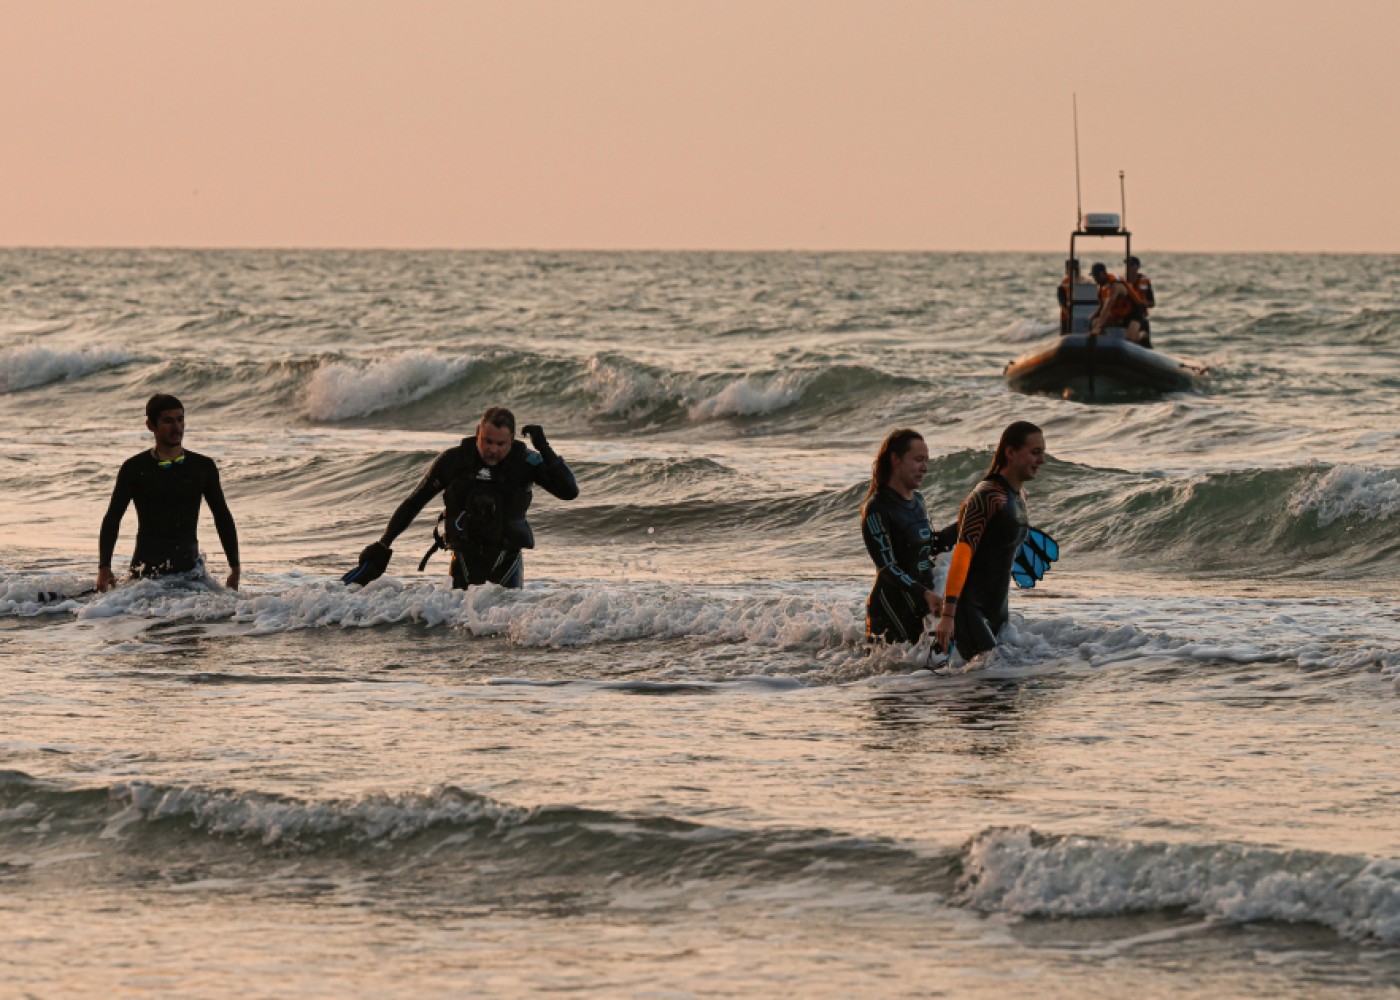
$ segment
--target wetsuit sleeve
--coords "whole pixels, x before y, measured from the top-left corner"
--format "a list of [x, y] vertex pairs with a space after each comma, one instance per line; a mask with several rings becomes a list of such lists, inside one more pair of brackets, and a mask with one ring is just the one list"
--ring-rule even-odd
[[892, 540], [891, 527], [886, 517], [877, 511], [869, 510], [862, 521], [862, 534], [867, 549], [877, 568], [877, 586], [887, 586], [899, 588], [921, 600], [928, 588], [910, 576], [896, 561]]
[[1148, 280], [1142, 290], [1146, 305], [1150, 308], [1155, 308], [1156, 306], [1154, 285]]
[[1062, 284], [1063, 285], [1058, 286], [1056, 292], [1058, 302], [1061, 308], [1068, 308], [1068, 296], [1066, 286]]
[[958, 537], [959, 524], [956, 520], [944, 528], [934, 533], [930, 552], [934, 555], [951, 550], [955, 547]]
[[444, 490], [448, 484], [447, 471], [451, 460], [449, 451], [439, 455], [412, 493], [401, 503], [392, 516], [381, 538], [381, 542], [386, 546], [391, 546], [393, 542], [413, 521], [422, 510], [436, 495]]
[[216, 465], [211, 460], [209, 472], [204, 485], [203, 495], [209, 506], [225, 556], [230, 568], [240, 568], [240, 562], [237, 532], [234, 520], [223, 493], [219, 473]]
[[532, 482], [556, 497], [565, 501], [576, 499], [580, 492], [574, 475], [562, 458], [550, 449], [548, 455], [534, 452], [527, 452], [526, 459], [529, 467]]
[[134, 473], [130, 471], [128, 465], [124, 464], [119, 471], [109, 505], [101, 525], [99, 540], [99, 568], [110, 568], [119, 533], [120, 525], [126, 510], [133, 498]]
[[968, 498], [960, 515], [958, 537], [952, 556], [945, 586], [945, 604], [955, 604], [965, 584], [972, 558], [989, 522], [1006, 504], [1006, 495], [999, 489], [976, 489]]

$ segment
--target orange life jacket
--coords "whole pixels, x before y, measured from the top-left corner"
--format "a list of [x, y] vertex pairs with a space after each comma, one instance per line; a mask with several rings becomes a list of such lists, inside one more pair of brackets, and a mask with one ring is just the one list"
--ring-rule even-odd
[[1155, 297], [1151, 280], [1145, 275], [1140, 272], [1135, 280], [1128, 283], [1129, 290], [1133, 293], [1139, 304], [1145, 307], [1151, 307], [1155, 305]]
[[[1132, 316], [1135, 305], [1139, 303], [1137, 293], [1125, 282], [1109, 272], [1105, 281], [1099, 288], [1100, 313], [1104, 316], [1104, 326], [1121, 326], [1126, 324]], [[1114, 287], [1121, 287], [1124, 294], [1114, 299]]]

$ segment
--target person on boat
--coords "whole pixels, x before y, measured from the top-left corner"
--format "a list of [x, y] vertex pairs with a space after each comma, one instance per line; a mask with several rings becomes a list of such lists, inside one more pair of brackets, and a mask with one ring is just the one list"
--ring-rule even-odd
[[1065, 261], [1065, 276], [1057, 288], [1057, 298], [1060, 308], [1060, 325], [1061, 335], [1065, 335], [1071, 332], [1071, 310], [1075, 286], [1083, 282], [1079, 261], [1071, 257]]
[[154, 434], [153, 446], [126, 460], [120, 468], [99, 535], [99, 565], [95, 589], [104, 592], [117, 584], [111, 565], [123, 518], [129, 505], [135, 503], [138, 523], [135, 545], [129, 568], [133, 579], [194, 571], [204, 566], [196, 533], [202, 500], [208, 503], [230, 571], [225, 586], [236, 591], [241, 574], [236, 526], [223, 493], [216, 463], [209, 457], [184, 449], [185, 409], [175, 396], [156, 392], [145, 405], [146, 427]]
[[360, 553], [360, 574], [347, 582], [367, 583], [384, 573], [392, 553], [391, 545], [435, 496], [444, 494], [443, 532], [438, 545], [451, 551], [450, 571], [454, 590], [489, 582], [512, 589], [523, 586], [523, 550], [534, 547], [534, 535], [525, 517], [536, 485], [556, 497], [571, 501], [580, 495], [576, 479], [562, 458], [552, 449], [540, 425], [525, 425], [521, 431], [535, 447], [533, 451], [515, 438], [516, 423], [512, 411], [495, 405], [485, 411], [473, 436], [439, 454], [414, 491], [397, 507], [380, 539]]
[[1091, 275], [1099, 288], [1099, 306], [1091, 320], [1090, 333], [1101, 334], [1109, 328], [1123, 328], [1126, 339], [1139, 343], [1141, 336], [1140, 327], [1134, 317], [1137, 301], [1136, 295], [1126, 282], [1109, 272], [1103, 262], [1096, 262], [1091, 269]]
[[1125, 274], [1125, 282], [1130, 290], [1136, 297], [1133, 318], [1137, 323], [1141, 334], [1139, 341], [1144, 347], [1151, 347], [1149, 309], [1155, 308], [1155, 294], [1151, 280], [1140, 271], [1141, 263], [1139, 257], [1131, 256], [1127, 260], [1127, 268]]
[[866, 605], [867, 638], [896, 642], [916, 642], [926, 633], [925, 616], [939, 614], [943, 603], [934, 586], [934, 556], [951, 548], [956, 523], [936, 534], [931, 528], [923, 499], [917, 489], [928, 471], [929, 450], [922, 436], [912, 428], [893, 429], [883, 441], [874, 460], [868, 492], [862, 506], [862, 536], [877, 571]]
[[1009, 617], [1009, 593], [1013, 563], [1030, 529], [1022, 491], [1024, 484], [1035, 477], [1045, 459], [1045, 436], [1035, 424], [1017, 420], [1003, 431], [987, 475], [975, 486], [960, 508], [956, 540], [944, 590], [942, 610], [935, 631], [935, 645], [945, 650], [952, 639], [965, 661], [995, 647], [997, 634]]

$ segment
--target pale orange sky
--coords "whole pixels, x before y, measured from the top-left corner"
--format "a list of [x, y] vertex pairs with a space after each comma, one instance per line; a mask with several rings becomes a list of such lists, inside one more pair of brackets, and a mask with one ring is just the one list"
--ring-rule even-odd
[[1128, 222], [1143, 250], [1400, 251], [1400, 0], [1186, 0], [1182, 2], [778, 0], [0, 0], [0, 245], [748, 249], [1061, 249], [1075, 218], [1071, 94], [1078, 93], [1085, 210], [1118, 210], [1117, 170], [1128, 171]]

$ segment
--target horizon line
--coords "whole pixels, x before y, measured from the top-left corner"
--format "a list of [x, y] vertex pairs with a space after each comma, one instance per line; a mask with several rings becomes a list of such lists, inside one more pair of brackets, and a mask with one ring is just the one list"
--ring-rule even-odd
[[[1061, 254], [1066, 248], [1040, 249], [1013, 248], [1005, 249], [778, 247], [760, 248], [678, 247], [495, 246], [397, 245], [355, 246], [284, 244], [249, 245], [236, 244], [12, 244], [0, 246], [0, 251], [110, 251], [237, 252], [452, 253], [571, 253], [604, 254], [862, 254], [883, 255], [906, 254], [957, 254], [980, 255], [1007, 254]], [[1400, 250], [1268, 250], [1246, 249], [1214, 250], [1172, 250], [1147, 248], [1144, 252], [1161, 255], [1376, 256], [1400, 256]]]

